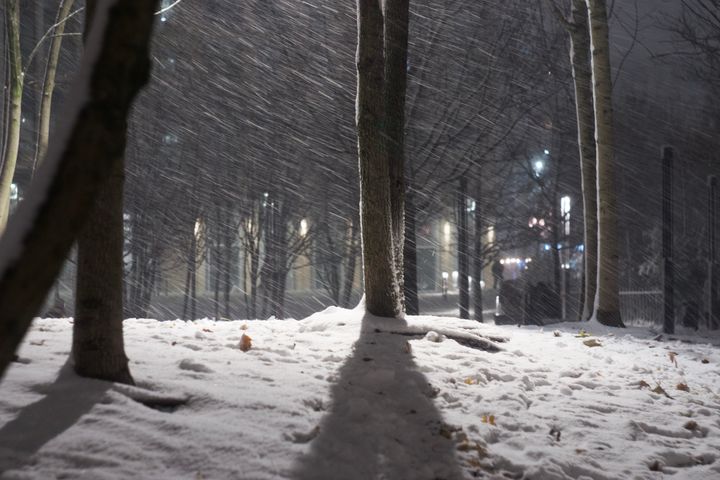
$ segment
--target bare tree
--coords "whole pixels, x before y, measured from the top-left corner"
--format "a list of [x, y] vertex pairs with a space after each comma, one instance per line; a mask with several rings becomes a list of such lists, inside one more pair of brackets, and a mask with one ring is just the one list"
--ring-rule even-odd
[[126, 141], [126, 123], [131, 104], [137, 93], [147, 81], [149, 69], [148, 50], [156, 2], [141, 0], [102, 1], [97, 5], [96, 21], [88, 38], [89, 51], [85, 55], [73, 97], [77, 100], [67, 115], [69, 121], [65, 135], [59, 135], [50, 148], [48, 158], [0, 243], [2, 254], [0, 273], [0, 374], [4, 372], [54, 281], [72, 245], [95, 205], [95, 200], [121, 161]]
[[385, 104], [383, 95], [385, 87], [385, 67], [383, 14], [380, 0], [358, 0], [358, 43], [356, 60], [358, 78], [357, 101], [357, 123], [360, 181], [360, 214], [365, 286], [365, 300], [368, 313], [384, 317], [396, 317], [402, 315], [401, 295], [397, 279], [392, 230], [392, 203], [390, 191], [390, 168], [388, 164], [387, 146], [384, 138]]
[[624, 327], [621, 317], [619, 301], [619, 255], [617, 229], [617, 197], [615, 189], [615, 154], [613, 150], [613, 124], [612, 85], [608, 31], [608, 20], [606, 0], [586, 0], [589, 13], [594, 107], [597, 172], [598, 225], [598, 274], [593, 316], [603, 325]]

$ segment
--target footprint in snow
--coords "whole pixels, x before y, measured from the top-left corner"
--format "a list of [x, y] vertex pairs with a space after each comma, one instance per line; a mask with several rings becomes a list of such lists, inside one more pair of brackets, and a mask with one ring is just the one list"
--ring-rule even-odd
[[182, 370], [191, 371], [201, 373], [213, 373], [213, 370], [201, 363], [196, 362], [190, 359], [183, 359], [179, 364], [179, 368]]

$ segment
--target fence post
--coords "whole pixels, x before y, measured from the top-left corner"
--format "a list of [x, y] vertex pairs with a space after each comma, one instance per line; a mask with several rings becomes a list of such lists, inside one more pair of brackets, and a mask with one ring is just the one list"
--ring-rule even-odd
[[717, 256], [716, 229], [717, 189], [717, 177], [711, 174], [708, 178], [708, 199], [707, 222], [708, 236], [707, 234], [708, 267], [707, 326], [708, 329], [718, 328], [718, 312], [716, 311], [717, 301]]
[[663, 200], [662, 204], [663, 226], [662, 244], [663, 256], [663, 281], [664, 311], [664, 333], [669, 334], [674, 333], [674, 275], [673, 252], [673, 161], [674, 153], [672, 147], [665, 146], [662, 151], [662, 158]]

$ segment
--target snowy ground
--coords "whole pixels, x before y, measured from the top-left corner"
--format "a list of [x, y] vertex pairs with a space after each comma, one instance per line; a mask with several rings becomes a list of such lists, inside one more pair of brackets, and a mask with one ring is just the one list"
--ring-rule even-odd
[[[521, 478], [541, 480], [585, 478], [589, 479], [720, 478], [720, 348], [703, 339], [679, 337], [657, 339], [648, 330], [617, 330], [584, 325], [595, 336], [578, 338], [580, 323], [543, 329], [487, 326], [451, 319], [419, 317], [389, 324], [362, 316], [361, 312], [331, 308], [302, 321], [170, 322], [127, 320], [126, 342], [137, 389], [77, 378], [63, 365], [69, 353], [71, 320], [37, 320], [15, 363], [0, 386], [0, 473], [2, 479], [82, 478], [87, 479], [402, 479]], [[464, 345], [487, 346], [473, 334], [507, 337], [496, 354]], [[441, 335], [452, 330], [460, 332], [463, 345]], [[239, 348], [243, 333], [253, 339], [250, 351]], [[440, 333], [426, 337], [412, 334], [426, 327]], [[602, 346], [584, 345], [593, 338]]]

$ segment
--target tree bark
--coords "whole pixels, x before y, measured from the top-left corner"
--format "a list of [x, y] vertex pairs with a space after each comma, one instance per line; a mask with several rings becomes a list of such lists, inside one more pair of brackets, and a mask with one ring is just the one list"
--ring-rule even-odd
[[383, 317], [397, 317], [402, 315], [400, 296], [395, 269], [390, 186], [390, 171], [387, 161], [387, 152], [383, 126], [385, 119], [384, 94], [383, 18], [380, 0], [358, 0], [358, 44], [356, 57], [357, 75], [357, 107], [356, 118], [358, 141], [360, 184], [360, 210], [366, 308], [369, 313]]
[[106, 22], [97, 22], [88, 41], [94, 51], [92, 55], [86, 53], [74, 97], [79, 100], [69, 107], [66, 132], [58, 142], [51, 144], [47, 160], [39, 173], [40, 178], [34, 183], [0, 243], [0, 337], [0, 376], [5, 371], [31, 323], [32, 318], [39, 310], [78, 234], [96, 204], [95, 199], [108, 183], [108, 177], [118, 170], [125, 149], [128, 111], [135, 96], [148, 80], [150, 67], [148, 52], [156, 1], [134, 0], [119, 0], [105, 4], [109, 9]]
[[397, 283], [400, 294], [401, 309], [405, 309], [404, 282], [404, 269], [403, 265], [405, 236], [405, 183], [404, 179], [405, 161], [405, 110], [407, 83], [407, 66], [409, 15], [409, 0], [385, 0], [384, 44], [385, 50], [385, 123], [390, 180], [390, 194], [393, 250]]
[[6, 30], [6, 36], [9, 58], [9, 73], [8, 77], [9, 83], [8, 87], [9, 103], [5, 149], [0, 174], [0, 234], [5, 231], [10, 213], [10, 195], [19, 152], [22, 116], [22, 101], [24, 80], [20, 39], [20, 0], [5, 0]]
[[116, 161], [111, 175], [91, 211], [91, 215], [78, 236], [78, 247], [75, 302], [75, 315], [73, 325], [72, 351], [75, 371], [82, 376], [129, 384], [133, 383], [124, 349], [123, 334], [123, 220], [122, 207], [124, 172], [124, 162]]
[[459, 181], [459, 189], [457, 193], [456, 203], [457, 227], [458, 284], [459, 296], [459, 317], [463, 319], [469, 319], [469, 306], [470, 302], [469, 293], [469, 259], [467, 202], [467, 176], [462, 176]]
[[612, 88], [606, 0], [586, 0], [589, 12], [589, 20], [592, 57], [593, 97], [594, 101], [597, 174], [598, 218], [598, 269], [594, 316], [602, 325], [623, 327], [619, 305], [619, 260], [617, 240], [617, 199], [615, 189], [615, 161], [613, 149], [613, 121]]
[[573, 0], [572, 11], [572, 23], [570, 27], [571, 51], [571, 61], [574, 83], [578, 131], [578, 141], [581, 163], [581, 177], [584, 219], [584, 267], [581, 320], [588, 320], [592, 315], [596, 291], [598, 262], [597, 251], [597, 195], [594, 126], [594, 109], [592, 93], [592, 78], [587, 7], [584, 0]]
[[49, 139], [52, 107], [52, 100], [55, 86], [55, 82], [66, 22], [74, 3], [74, 0], [61, 0], [55, 22], [56, 26], [52, 38], [43, 81], [39, 117], [39, 122], [35, 158], [32, 172], [35, 172], [46, 156]]

